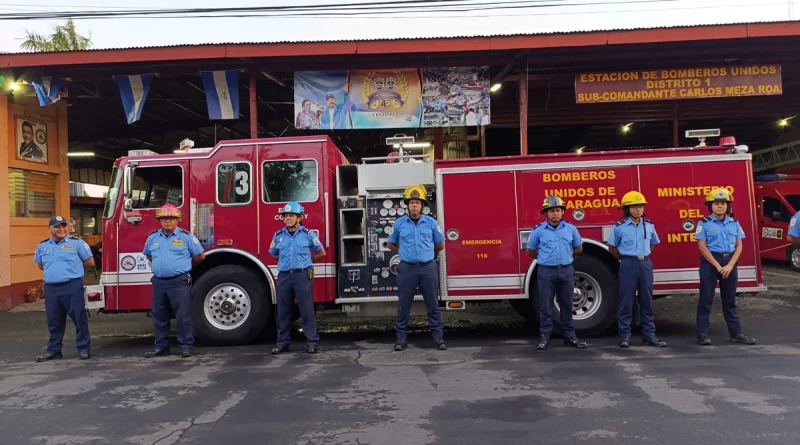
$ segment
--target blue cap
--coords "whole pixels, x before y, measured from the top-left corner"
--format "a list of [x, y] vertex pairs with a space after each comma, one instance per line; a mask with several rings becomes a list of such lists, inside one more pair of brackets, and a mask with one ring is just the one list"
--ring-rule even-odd
[[68, 224], [68, 221], [64, 218], [60, 216], [52, 216], [49, 222], [49, 227], [53, 227], [64, 224]]

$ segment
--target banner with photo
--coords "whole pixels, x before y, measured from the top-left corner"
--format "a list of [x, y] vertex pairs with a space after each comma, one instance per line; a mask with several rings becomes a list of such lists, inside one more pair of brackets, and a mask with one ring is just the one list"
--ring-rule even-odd
[[294, 72], [295, 125], [298, 129], [313, 130], [370, 129], [489, 125], [489, 67], [460, 67], [455, 68], [403, 69], [330, 71]]

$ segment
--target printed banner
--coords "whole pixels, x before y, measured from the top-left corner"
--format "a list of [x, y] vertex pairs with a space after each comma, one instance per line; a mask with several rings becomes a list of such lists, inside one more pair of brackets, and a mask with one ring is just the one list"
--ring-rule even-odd
[[402, 69], [295, 72], [294, 80], [295, 102], [295, 125], [298, 129], [315, 130], [406, 128], [482, 125], [489, 125], [489, 67]]
[[694, 99], [728, 97], [778, 95], [782, 95], [782, 86], [781, 65], [758, 65], [700, 68], [608, 72], [575, 74], [575, 89], [577, 104], [662, 100]]

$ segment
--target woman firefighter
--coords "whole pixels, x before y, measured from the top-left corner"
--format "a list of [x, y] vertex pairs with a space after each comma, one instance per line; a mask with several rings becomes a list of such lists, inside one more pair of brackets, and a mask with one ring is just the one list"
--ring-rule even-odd
[[733, 200], [732, 193], [724, 188], [717, 188], [706, 196], [705, 201], [711, 214], [698, 222], [695, 235], [701, 255], [699, 270], [700, 284], [697, 312], [697, 330], [698, 342], [702, 345], [711, 345], [711, 340], [708, 335], [710, 324], [710, 315], [717, 282], [719, 283], [723, 312], [729, 333], [731, 342], [752, 345], [756, 343], [754, 339], [743, 334], [735, 302], [738, 277], [737, 263], [742, 252], [742, 240], [745, 236], [743, 229], [734, 217], [731, 209]]

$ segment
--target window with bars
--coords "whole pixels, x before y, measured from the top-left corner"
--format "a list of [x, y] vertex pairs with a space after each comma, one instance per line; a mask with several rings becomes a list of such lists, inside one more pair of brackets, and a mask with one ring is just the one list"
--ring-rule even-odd
[[55, 215], [56, 201], [55, 197], [56, 189], [56, 175], [18, 169], [8, 169], [9, 179], [9, 208], [11, 217], [36, 218], [49, 218]]

